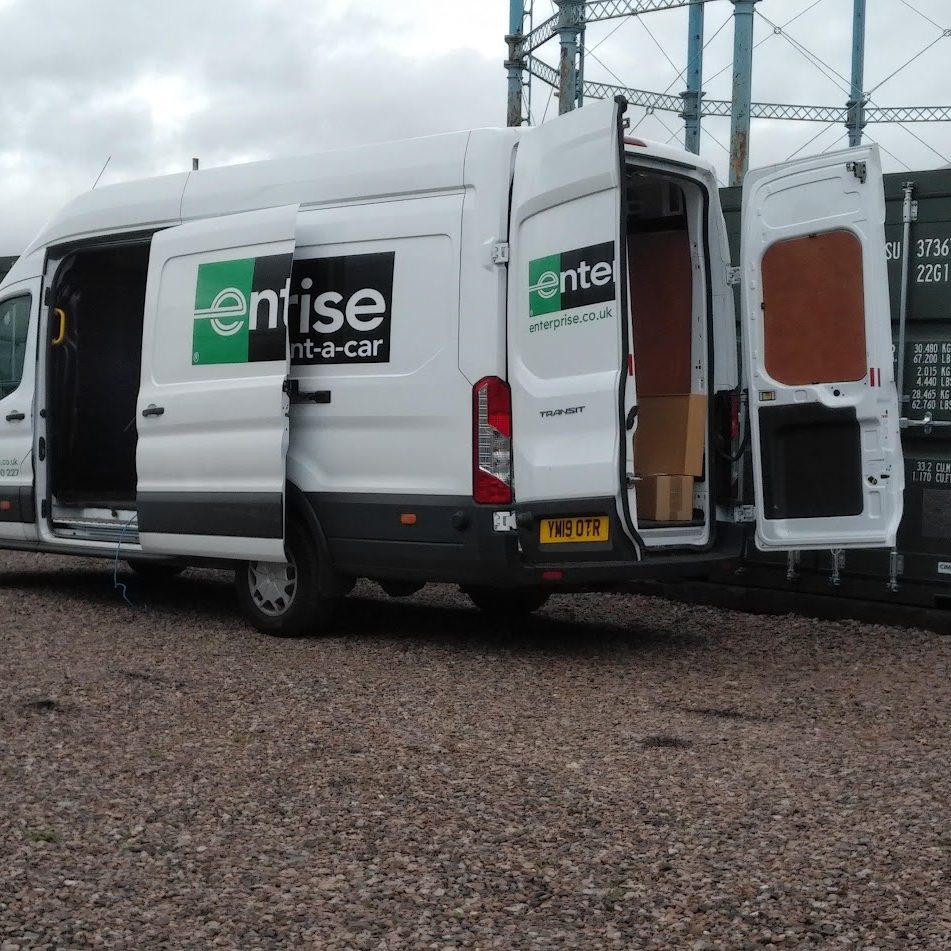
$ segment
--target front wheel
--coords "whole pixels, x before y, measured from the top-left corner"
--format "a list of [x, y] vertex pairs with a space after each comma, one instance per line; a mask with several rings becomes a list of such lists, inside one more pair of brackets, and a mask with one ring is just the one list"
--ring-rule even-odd
[[489, 616], [500, 618], [515, 618], [526, 615], [542, 607], [549, 599], [549, 592], [536, 589], [499, 589], [476, 587], [466, 587], [462, 589], [476, 607]]
[[312, 538], [301, 526], [293, 523], [288, 528], [286, 543], [287, 563], [254, 561], [238, 566], [235, 575], [236, 590], [242, 612], [256, 629], [266, 634], [281, 637], [292, 637], [327, 633], [336, 605], [336, 599], [323, 597], [319, 591], [317, 550]]

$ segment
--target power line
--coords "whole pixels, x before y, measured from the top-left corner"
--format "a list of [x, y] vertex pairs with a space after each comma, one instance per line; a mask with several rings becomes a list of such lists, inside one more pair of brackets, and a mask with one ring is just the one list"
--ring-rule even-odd
[[822, 136], [830, 128], [836, 127], [837, 123], [829, 123], [820, 128], [819, 133], [817, 133], [787, 157], [785, 161], [789, 161]]
[[842, 138], [848, 139], [848, 132], [835, 137], [829, 145], [824, 148], [820, 154], [824, 155], [825, 154], [830, 151], [840, 142]]
[[523, 86], [522, 95], [522, 101], [524, 109], [529, 121], [529, 125], [535, 125], [529, 102]]
[[542, 119], [542, 123], [544, 123], [547, 116], [548, 111], [552, 101], [554, 92], [555, 91], [553, 86], [549, 86], [549, 93], [548, 98], [543, 114]]
[[[721, 25], [706, 42], [703, 46], [700, 52], [704, 52], [733, 18], [732, 13], [728, 13], [726, 18]], [[668, 93], [675, 83], [686, 74], [686, 73], [694, 64], [699, 56], [699, 55], [688, 61], [687, 65], [678, 74], [672, 82], [665, 88], [664, 93]], [[821, 0], [816, 0], [816, 2], [821, 2]]]
[[918, 59], [939, 42], [951, 34], [951, 31], [944, 32], [923, 48], [904, 64], [890, 74], [871, 89], [866, 95], [870, 95], [905, 69]]
[[943, 34], [947, 32], [946, 29], [939, 24], [913, 5], [907, 0], [900, 0], [900, 2], [919, 16], [940, 30]]
[[[810, 5], [781, 25], [778, 29], [774, 28], [772, 32], [754, 45], [754, 51], [765, 43], [775, 35], [781, 34], [783, 30], [796, 20], [807, 13], [823, 1], [821, 0], [815, 0]], [[705, 80], [705, 83], [709, 83], [727, 71], [733, 68], [733, 63], [732, 61]], [[732, 14], [728, 14], [727, 18], [723, 26], [733, 18]]]
[[[638, 23], [642, 26], [656, 46], [676, 73], [678, 72], [678, 68], [666, 51], [658, 41], [652, 32], [641, 17], [637, 17]], [[676, 82], [676, 77], [674, 81]]]
[[625, 25], [630, 22], [630, 18], [622, 18], [616, 26], [599, 41], [591, 47], [586, 50], [587, 54], [598, 48], [602, 45], [616, 33]]
[[704, 126], [701, 131], [714, 141], [729, 157], [731, 151], [715, 136]]
[[951, 160], [940, 152], [902, 123], [898, 123], [899, 127], [901, 128], [922, 144], [946, 163], [946, 164], [951, 165]]
[[625, 85], [622, 79], [596, 55], [594, 55], [590, 50], [586, 52], [586, 56], [589, 55], [597, 62], [623, 87]]
[[876, 145], [884, 152], [905, 168], [909, 172], [913, 170], [903, 160], [898, 157], [879, 142], [873, 139], [866, 134], [868, 141]]
[[[831, 82], [848, 95], [851, 91], [851, 85], [849, 80], [793, 37], [785, 31], [783, 27], [778, 26], [754, 8], [754, 13], [771, 26], [775, 33], [781, 36], [809, 62]], [[832, 76], [838, 77], [845, 85], [841, 86]]]

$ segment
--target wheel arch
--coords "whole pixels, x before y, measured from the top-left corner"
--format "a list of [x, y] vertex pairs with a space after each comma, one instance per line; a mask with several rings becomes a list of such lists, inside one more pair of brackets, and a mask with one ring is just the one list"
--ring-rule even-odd
[[286, 522], [294, 518], [305, 527], [316, 545], [318, 557], [318, 582], [320, 594], [327, 597], [335, 597], [345, 593], [348, 587], [339, 576], [335, 570], [332, 557], [326, 536], [313, 506], [303, 491], [293, 483], [289, 482], [286, 485]]

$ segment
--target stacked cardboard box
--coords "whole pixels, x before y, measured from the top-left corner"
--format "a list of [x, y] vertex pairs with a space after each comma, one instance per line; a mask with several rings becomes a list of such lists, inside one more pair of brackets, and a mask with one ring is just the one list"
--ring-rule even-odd
[[654, 395], [639, 398], [638, 420], [634, 448], [635, 471], [639, 478], [636, 490], [638, 516], [642, 519], [657, 521], [690, 521], [693, 516], [693, 479], [703, 474], [704, 450], [707, 416], [707, 399], [705, 395], [691, 394]]

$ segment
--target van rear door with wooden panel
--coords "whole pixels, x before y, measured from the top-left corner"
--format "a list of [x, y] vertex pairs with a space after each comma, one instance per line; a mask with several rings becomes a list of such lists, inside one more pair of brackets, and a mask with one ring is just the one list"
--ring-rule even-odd
[[893, 546], [901, 517], [904, 474], [899, 435], [899, 413], [893, 373], [891, 328], [885, 251], [883, 186], [878, 148], [865, 147], [750, 172], [743, 192], [743, 314], [757, 511], [757, 545], [762, 549], [813, 549]]

